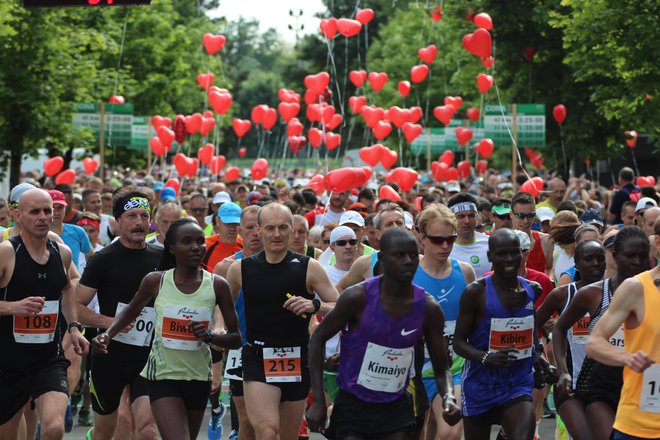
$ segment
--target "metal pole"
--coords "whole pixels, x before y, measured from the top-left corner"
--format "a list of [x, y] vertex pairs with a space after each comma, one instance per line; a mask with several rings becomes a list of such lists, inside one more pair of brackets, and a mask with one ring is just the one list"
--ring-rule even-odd
[[105, 125], [104, 121], [105, 109], [105, 104], [103, 101], [100, 105], [100, 134], [99, 138], [100, 144], [100, 177], [103, 182], [104, 180], [104, 169], [105, 161], [104, 157], [105, 153], [104, 142], [105, 141], [104, 136]]
[[517, 105], [512, 103], [512, 132], [513, 136], [512, 155], [512, 183], [514, 191], [517, 191], [517, 136]]

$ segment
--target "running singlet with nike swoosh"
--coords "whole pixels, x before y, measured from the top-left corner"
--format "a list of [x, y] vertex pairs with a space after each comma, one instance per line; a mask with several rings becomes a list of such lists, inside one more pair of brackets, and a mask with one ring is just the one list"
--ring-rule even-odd
[[337, 381], [339, 388], [366, 402], [379, 403], [391, 402], [402, 396], [406, 391], [413, 360], [414, 345], [423, 337], [423, 324], [426, 307], [426, 294], [422, 288], [413, 285], [413, 303], [407, 315], [398, 318], [389, 316], [382, 308], [380, 300], [380, 283], [382, 276], [377, 276], [364, 282], [366, 299], [359, 323], [353, 328], [345, 328], [341, 334], [341, 359]]

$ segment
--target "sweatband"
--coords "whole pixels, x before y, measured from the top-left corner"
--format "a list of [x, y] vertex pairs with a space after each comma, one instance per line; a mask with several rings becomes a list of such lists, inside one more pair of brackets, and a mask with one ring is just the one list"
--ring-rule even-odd
[[469, 211], [473, 211], [476, 212], [477, 210], [477, 205], [471, 202], [460, 202], [450, 207], [451, 211], [455, 214], [461, 212]]
[[88, 225], [89, 225], [93, 227], [98, 230], [100, 230], [100, 221], [94, 220], [93, 219], [84, 217], [76, 223], [76, 225], [82, 227]]

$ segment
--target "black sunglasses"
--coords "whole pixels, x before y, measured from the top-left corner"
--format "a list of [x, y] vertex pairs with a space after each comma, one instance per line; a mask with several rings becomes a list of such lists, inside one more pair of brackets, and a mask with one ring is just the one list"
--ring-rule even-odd
[[501, 215], [499, 214], [493, 213], [494, 216], [501, 220], [509, 220], [510, 218], [511, 217], [507, 214], [503, 214]]
[[448, 236], [431, 236], [425, 233], [424, 234], [425, 238], [427, 238], [432, 244], [437, 245], [441, 245], [446, 242], [449, 245], [453, 245], [456, 240], [457, 236], [456, 234]]
[[333, 243], [337, 246], [343, 247], [350, 243], [351, 246], [355, 246], [357, 243], [357, 239], [351, 239], [347, 240], [338, 240]]
[[324, 239], [323, 242], [325, 244], [330, 244], [330, 240], [328, 239]]
[[523, 220], [527, 219], [529, 220], [533, 220], [536, 216], [536, 212], [528, 213], [529, 214], [517, 212], [513, 212], [513, 213], [518, 219]]

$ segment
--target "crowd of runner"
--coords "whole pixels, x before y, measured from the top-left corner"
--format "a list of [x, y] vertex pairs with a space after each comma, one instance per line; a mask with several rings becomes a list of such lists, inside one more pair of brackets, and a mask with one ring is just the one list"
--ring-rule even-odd
[[[331, 439], [489, 440], [493, 426], [500, 425], [498, 438], [521, 440], [537, 439], [540, 419], [556, 411], [557, 435], [582, 440], [660, 439], [660, 212], [658, 187], [637, 187], [632, 169], [622, 168], [611, 190], [584, 178], [547, 177], [538, 196], [515, 190], [521, 184], [500, 173], [441, 183], [422, 180], [409, 192], [392, 185], [398, 200], [378, 199], [378, 178], [362, 188], [317, 195], [301, 170], [290, 170], [285, 178], [220, 182], [183, 181], [177, 189], [140, 172], [114, 173], [111, 180], [80, 174], [73, 185], [53, 185], [49, 179], [27, 174], [0, 203], [0, 372], [0, 439], [60, 439], [76, 424], [89, 427], [86, 439], [197, 439], [208, 404], [211, 408], [207, 438], [294, 440], [316, 431]], [[228, 411], [232, 430], [222, 438], [222, 422]]]

